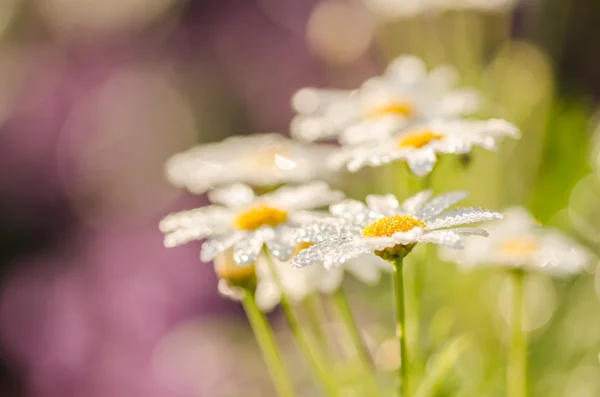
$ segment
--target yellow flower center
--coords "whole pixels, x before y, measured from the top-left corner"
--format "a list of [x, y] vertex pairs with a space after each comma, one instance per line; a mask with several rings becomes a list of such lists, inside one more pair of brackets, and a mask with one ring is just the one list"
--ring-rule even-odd
[[424, 227], [425, 223], [419, 220], [409, 216], [399, 215], [395, 215], [380, 219], [365, 228], [362, 233], [364, 237], [389, 237], [398, 232], [405, 232], [417, 227]]
[[256, 271], [254, 263], [248, 266], [238, 266], [233, 259], [233, 251], [229, 249], [214, 259], [214, 267], [217, 277], [226, 281], [233, 286], [248, 287], [256, 283]]
[[399, 138], [397, 142], [398, 146], [403, 148], [407, 147], [420, 148], [426, 145], [430, 142], [434, 140], [439, 140], [443, 138], [443, 135], [433, 132], [429, 130], [415, 130], [417, 131], [407, 133]]
[[253, 207], [237, 215], [234, 220], [234, 226], [239, 229], [244, 230], [255, 230], [263, 226], [276, 226], [287, 221], [289, 215], [285, 211], [262, 204], [255, 207]]
[[530, 254], [539, 248], [539, 243], [535, 239], [526, 237], [520, 239], [516, 238], [507, 241], [502, 244], [501, 249], [505, 253], [517, 255], [526, 255]]
[[373, 108], [368, 111], [367, 116], [369, 118], [375, 119], [383, 116], [390, 115], [402, 115], [407, 117], [411, 117], [415, 113], [415, 109], [412, 103], [408, 101], [393, 101]]

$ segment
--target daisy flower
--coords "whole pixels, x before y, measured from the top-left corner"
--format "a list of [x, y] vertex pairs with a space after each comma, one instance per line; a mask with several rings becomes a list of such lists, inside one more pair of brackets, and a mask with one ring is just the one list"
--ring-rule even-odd
[[436, 120], [413, 126], [382, 140], [369, 144], [341, 148], [330, 156], [330, 165], [334, 168], [340, 168], [346, 166], [349, 171], [354, 172], [366, 166], [379, 166], [401, 160], [405, 160], [413, 173], [419, 176], [425, 176], [432, 171], [437, 161], [437, 153], [465, 154], [470, 152], [475, 145], [490, 150], [495, 150], [500, 139], [504, 137], [518, 138], [520, 134], [519, 129], [507, 121], [498, 119], [485, 120], [487, 121], [471, 120]]
[[389, 136], [393, 132], [410, 124], [438, 118], [454, 118], [475, 112], [479, 107], [479, 97], [475, 91], [454, 89], [458, 76], [455, 70], [448, 66], [441, 66], [428, 73], [424, 61], [414, 56], [402, 56], [392, 61], [383, 75], [367, 80], [360, 89], [354, 91], [308, 88], [302, 89], [295, 94], [292, 100], [292, 106], [298, 114], [291, 122], [291, 134], [300, 140], [311, 141], [336, 138], [344, 145], [353, 144]]
[[216, 204], [196, 209], [170, 214], [160, 222], [160, 229], [165, 233], [164, 244], [168, 247], [174, 247], [193, 240], [206, 239], [201, 248], [201, 260], [207, 263], [233, 246], [233, 260], [240, 266], [248, 266], [256, 260], [264, 246], [276, 258], [284, 261], [290, 259], [296, 247], [292, 237], [295, 230], [305, 222], [317, 219], [323, 215], [305, 210], [326, 206], [343, 198], [342, 192], [332, 190], [323, 182], [314, 182], [306, 185], [283, 187], [271, 193], [257, 197], [249, 186], [238, 184], [214, 190], [208, 193], [210, 201]]
[[314, 223], [298, 229], [295, 239], [306, 241], [316, 241], [316, 244], [300, 252], [293, 260], [293, 266], [304, 267], [320, 263], [326, 268], [333, 268], [347, 262], [351, 259], [368, 254], [374, 254], [389, 261], [401, 260], [417, 243], [433, 243], [452, 248], [462, 248], [464, 235], [474, 234], [484, 236], [488, 235], [484, 230], [473, 228], [451, 228], [460, 225], [501, 218], [501, 214], [479, 208], [464, 208], [443, 212], [451, 206], [467, 197], [467, 192], [450, 192], [431, 199], [432, 190], [425, 190], [411, 197], [400, 205], [394, 195], [371, 195], [366, 197], [366, 205], [361, 202], [353, 200], [346, 200], [330, 207], [330, 212], [337, 220], [326, 220]]
[[485, 225], [490, 237], [484, 241], [466, 241], [464, 250], [459, 253], [446, 251], [442, 251], [442, 257], [455, 262], [467, 269], [482, 266], [496, 266], [512, 269], [535, 270], [545, 271], [554, 275], [567, 275], [583, 271], [591, 258], [591, 254], [585, 249], [558, 231], [542, 228], [525, 209], [517, 207], [508, 209], [503, 220]]
[[296, 142], [276, 133], [268, 133], [245, 136], [234, 136], [219, 142], [200, 145], [173, 156], [166, 163], [167, 178], [173, 185], [186, 188], [197, 195], [215, 187], [235, 183], [243, 183], [256, 187], [270, 187], [285, 183], [302, 183], [317, 179], [324, 174], [323, 159], [333, 148], [326, 145], [309, 145]]

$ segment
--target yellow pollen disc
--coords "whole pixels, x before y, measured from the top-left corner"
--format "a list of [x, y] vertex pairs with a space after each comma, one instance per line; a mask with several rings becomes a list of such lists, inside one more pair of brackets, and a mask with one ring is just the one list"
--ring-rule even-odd
[[396, 102], [392, 102], [370, 109], [367, 114], [367, 117], [375, 119], [383, 116], [390, 115], [402, 115], [408, 117], [412, 116], [415, 111], [414, 106], [409, 102], [404, 102], [398, 101]]
[[539, 243], [535, 239], [529, 238], [525, 238], [523, 239], [512, 239], [502, 244], [501, 250], [506, 253], [520, 255], [525, 255], [529, 254], [533, 252], [539, 248]]
[[443, 135], [437, 134], [431, 131], [427, 130], [418, 130], [420, 131], [411, 132], [399, 138], [397, 142], [398, 146], [403, 147], [407, 147], [420, 148], [426, 145], [430, 142], [434, 140], [439, 140], [443, 138]]
[[255, 280], [256, 276], [254, 263], [248, 266], [238, 266], [233, 259], [233, 253], [231, 249], [214, 258], [214, 267], [216, 275], [219, 279], [223, 279], [229, 282], [233, 285], [239, 286], [244, 285]]
[[361, 234], [365, 237], [389, 237], [398, 232], [405, 232], [417, 227], [424, 227], [425, 223], [417, 219], [407, 216], [396, 215], [383, 218], [378, 220], [365, 228]]
[[239, 229], [244, 230], [255, 230], [263, 226], [276, 226], [287, 221], [288, 217], [287, 212], [265, 205], [259, 205], [237, 215], [234, 220], [234, 226]]

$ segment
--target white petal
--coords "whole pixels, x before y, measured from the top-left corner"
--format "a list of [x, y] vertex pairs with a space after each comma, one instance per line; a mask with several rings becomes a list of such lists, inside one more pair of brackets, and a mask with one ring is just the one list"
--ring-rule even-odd
[[338, 245], [337, 249], [329, 251], [323, 258], [323, 266], [327, 269], [337, 267], [344, 264], [349, 260], [358, 256], [372, 252], [371, 248], [365, 244], [365, 239], [354, 239], [356, 240], [346, 241]]
[[176, 247], [187, 243], [196, 240], [200, 240], [212, 234], [212, 230], [208, 228], [200, 226], [195, 227], [190, 227], [183, 229], [176, 230], [165, 234], [163, 242], [165, 247], [170, 248]]
[[238, 241], [246, 236], [246, 232], [234, 232], [215, 237], [208, 240], [203, 243], [201, 248], [200, 257], [202, 262], [208, 262], [212, 261], [215, 257], [223, 252], [229, 248], [233, 245]]
[[408, 214], [416, 214], [427, 201], [429, 200], [433, 193], [433, 190], [429, 189], [420, 192], [412, 196], [407, 199], [402, 203], [401, 208], [402, 212]]
[[383, 217], [383, 215], [370, 210], [366, 205], [359, 201], [348, 199], [336, 204], [330, 206], [330, 212], [335, 216], [347, 220], [356, 225], [366, 225], [375, 221]]
[[395, 83], [403, 85], [414, 85], [423, 81], [427, 74], [425, 63], [419, 58], [415, 56], [408, 55], [406, 56], [401, 56], [391, 61], [385, 72], [388, 77]]
[[446, 94], [436, 110], [437, 112], [436, 116], [440, 117], [449, 118], [471, 114], [477, 111], [481, 106], [481, 98], [478, 92], [473, 90], [457, 90]]
[[351, 222], [344, 219], [335, 218], [331, 217], [320, 221], [306, 224], [296, 230], [294, 236], [294, 241], [299, 242], [319, 243], [327, 240], [338, 239], [350, 239], [356, 236], [360, 236], [363, 228], [351, 223]]
[[347, 155], [347, 169], [351, 172], [355, 172], [367, 166], [376, 167], [396, 161], [405, 157], [409, 151], [401, 149], [396, 146], [395, 141], [387, 141], [387, 140], [372, 146], [365, 148], [358, 148]]
[[348, 91], [343, 90], [321, 89], [311, 87], [307, 87], [301, 89], [294, 94], [292, 98], [292, 107], [297, 112], [307, 114], [318, 112], [328, 107], [332, 101], [334, 101], [347, 98], [349, 95]]
[[249, 205], [255, 198], [254, 192], [249, 186], [242, 184], [233, 184], [228, 186], [215, 189], [208, 193], [208, 197], [211, 202], [219, 204], [229, 208], [237, 208]]
[[299, 210], [323, 207], [339, 201], [344, 198], [344, 194], [338, 190], [333, 190], [324, 182], [315, 182], [297, 186], [287, 186], [279, 189], [272, 193], [260, 197], [277, 207], [284, 208], [290, 210]]
[[360, 281], [368, 285], [376, 285], [380, 280], [382, 271], [388, 271], [393, 269], [392, 265], [388, 262], [371, 254], [367, 254], [353, 259], [347, 262], [345, 266], [348, 272], [349, 272]]
[[502, 215], [499, 213], [477, 208], [461, 208], [440, 215], [428, 221], [426, 227], [427, 230], [431, 230], [445, 228], [458, 225], [491, 220], [496, 219], [502, 219]]
[[221, 224], [227, 224], [231, 218], [231, 212], [223, 207], [210, 205], [212, 206], [209, 206], [193, 209], [170, 214], [161, 220], [159, 224], [159, 228], [163, 233], [171, 232], [178, 229], [192, 227], [200, 228], [204, 227], [210, 229], [214, 228]]
[[490, 235], [489, 234], [486, 230], [478, 228], [453, 228], [452, 231], [459, 234], [466, 235], [476, 235], [484, 237], [488, 237]]
[[[344, 271], [342, 267], [337, 268], [325, 269], [324, 268], [319, 278], [316, 282], [318, 291], [326, 294], [330, 294], [338, 290], [341, 285], [343, 281]], [[303, 269], [298, 271], [304, 271]]]
[[429, 174], [432, 170], [437, 161], [436, 153], [431, 149], [426, 147], [425, 148], [408, 151], [406, 155], [406, 161], [409, 167], [414, 174], [421, 177]]
[[395, 196], [391, 194], [385, 195], [368, 195], [366, 198], [366, 202], [369, 208], [385, 216], [389, 216], [398, 213], [399, 204]]
[[330, 240], [319, 243], [301, 251], [292, 259], [292, 266], [300, 268], [314, 265], [323, 262], [323, 260], [340, 246], [345, 241], [341, 240]]
[[382, 141], [391, 138], [394, 132], [400, 130], [407, 125], [408, 121], [405, 117], [394, 115], [387, 115], [372, 119], [365, 119], [343, 130], [338, 139], [340, 143], [344, 146], [368, 145], [374, 142]]
[[242, 266], [247, 266], [256, 260], [261, 250], [264, 243], [263, 236], [259, 231], [254, 231], [256, 232], [247, 233], [245, 237], [234, 244], [233, 258], [237, 265]]
[[399, 232], [392, 234], [391, 239], [397, 244], [404, 244], [402, 245], [410, 244], [416, 242], [419, 236], [423, 234], [424, 230], [420, 227], [416, 227], [406, 232]]
[[415, 214], [420, 218], [426, 220], [441, 213], [448, 208], [457, 203], [465, 199], [469, 194], [469, 192], [463, 191], [456, 191], [439, 195], [428, 202]]
[[281, 261], [286, 261], [290, 259], [294, 252], [296, 243], [294, 239], [294, 230], [288, 227], [280, 227], [273, 230], [273, 234], [267, 239], [265, 239], [265, 243], [270, 253], [276, 258]]
[[425, 233], [418, 238], [419, 242], [426, 243], [432, 243], [455, 249], [459, 249], [463, 248], [463, 244], [461, 236], [457, 233], [455, 233], [451, 230], [436, 230]]
[[456, 86], [458, 82], [460, 77], [458, 72], [455, 67], [448, 65], [443, 65], [432, 68], [427, 77], [427, 87], [428, 89], [440, 94], [445, 93], [449, 91]]
[[221, 279], [218, 283], [218, 290], [221, 295], [228, 298], [237, 301], [241, 301], [244, 297], [245, 291], [241, 288], [232, 286], [225, 280]]
[[521, 133], [518, 127], [511, 123], [505, 120], [501, 119], [491, 119], [489, 120], [481, 121], [477, 122], [477, 128], [479, 133], [485, 135], [489, 135], [497, 137], [503, 137], [508, 136], [517, 139], [521, 137]]
[[276, 305], [280, 303], [281, 297], [281, 292], [274, 281], [269, 279], [270, 280], [260, 280], [257, 286], [255, 293], [255, 297], [257, 305], [261, 311], [268, 312], [274, 309]]

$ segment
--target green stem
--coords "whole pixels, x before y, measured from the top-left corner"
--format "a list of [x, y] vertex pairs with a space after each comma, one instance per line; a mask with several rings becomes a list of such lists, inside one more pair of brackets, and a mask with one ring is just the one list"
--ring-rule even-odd
[[394, 264], [394, 284], [395, 296], [396, 318], [396, 335], [399, 341], [400, 355], [400, 365], [398, 373], [398, 390], [397, 395], [400, 397], [409, 397], [409, 382], [408, 378], [409, 370], [409, 365], [406, 336], [405, 305], [403, 271], [403, 259], [397, 259]]
[[258, 308], [252, 291], [246, 291], [242, 303], [251, 326], [258, 343], [276, 389], [280, 397], [294, 397], [294, 393], [292, 383], [288, 375], [271, 328], [263, 313]]
[[[421, 357], [420, 341], [422, 332], [421, 327], [421, 307], [423, 299], [427, 274], [427, 264], [430, 257], [430, 244], [424, 244], [422, 251], [422, 256], [417, 261], [413, 262], [412, 274], [413, 274], [412, 296], [412, 300], [409, 304], [410, 309], [409, 313], [413, 314], [409, 316], [411, 323], [411, 330], [410, 334], [413, 351], [415, 361], [421, 361]], [[431, 178], [434, 171], [421, 179], [420, 191], [430, 189], [431, 183]]]
[[362, 337], [361, 332], [352, 314], [350, 306], [342, 287], [340, 287], [333, 295], [339, 314], [350, 335], [353, 344], [361, 361], [369, 368], [373, 368], [373, 363], [371, 355]]
[[428, 397], [435, 396], [439, 389], [444, 379], [456, 363], [461, 354], [466, 350], [470, 343], [464, 335], [447, 344], [432, 362], [426, 375], [419, 384], [419, 385], [413, 397]]
[[324, 358], [320, 353], [315, 341], [307, 334], [301, 326], [297, 316], [286, 294], [274, 265], [273, 260], [269, 253], [265, 252], [272, 276], [281, 292], [281, 299], [280, 303], [285, 317], [296, 343], [307, 361], [313, 375], [317, 378], [328, 397], [337, 397], [338, 393], [338, 389], [335, 383], [330, 377]]
[[325, 346], [327, 343], [327, 336], [325, 331], [323, 327], [323, 323], [326, 319], [321, 306], [320, 297], [315, 294], [311, 294], [305, 298], [304, 302], [304, 307], [307, 315], [311, 330], [312, 330], [314, 335], [318, 342], [321, 346]]
[[507, 393], [508, 397], [527, 397], [527, 392], [526, 375], [527, 371], [526, 367], [527, 345], [526, 334], [523, 328], [524, 296], [524, 272], [521, 270], [516, 270], [511, 273], [512, 286], [511, 319], [511, 342], [507, 372]]

